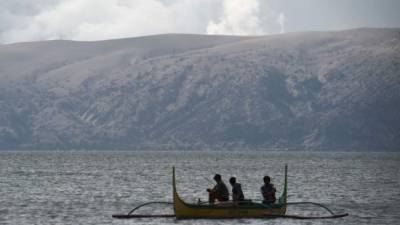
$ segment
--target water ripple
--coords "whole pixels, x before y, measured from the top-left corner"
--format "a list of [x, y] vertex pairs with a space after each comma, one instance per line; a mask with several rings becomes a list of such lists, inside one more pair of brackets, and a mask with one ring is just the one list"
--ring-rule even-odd
[[[0, 152], [0, 224], [159, 224], [266, 224], [265, 220], [249, 219], [225, 220], [202, 220], [178, 221], [171, 219], [116, 220], [111, 218], [112, 213], [125, 213], [140, 203], [151, 201], [171, 201], [171, 166], [177, 166], [178, 190], [186, 201], [195, 201], [199, 198], [205, 200], [207, 193], [205, 189], [213, 184], [209, 182], [215, 172], [222, 174], [225, 180], [234, 175], [242, 185], [247, 198], [257, 199], [261, 197], [259, 191], [263, 176], [269, 174], [280, 192], [282, 188], [284, 163], [289, 164], [289, 201], [312, 201], [324, 204], [340, 213], [347, 212], [350, 216], [342, 219], [330, 220], [305, 221], [281, 219], [268, 220], [269, 224], [399, 224], [400, 220], [400, 174], [400, 153], [332, 153], [308, 152], [123, 152]], [[325, 213], [317, 208], [308, 206], [290, 206], [287, 213], [294, 214], [317, 215]], [[143, 213], [172, 213], [171, 207], [155, 206], [142, 209]]]

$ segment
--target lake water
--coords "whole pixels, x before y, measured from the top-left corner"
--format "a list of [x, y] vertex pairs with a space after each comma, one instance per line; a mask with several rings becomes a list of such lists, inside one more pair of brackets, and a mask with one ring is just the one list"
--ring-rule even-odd
[[[400, 153], [361, 153], [357, 152], [343, 153], [297, 152], [112, 152], [0, 152], [0, 224], [97, 224], [240, 224], [400, 224]], [[314, 220], [272, 219], [268, 220], [252, 219], [220, 220], [176, 220], [171, 218], [124, 220], [113, 219], [110, 215], [126, 213], [139, 204], [150, 201], [172, 201], [171, 177], [172, 165], [176, 167], [178, 191], [186, 201], [195, 201], [199, 198], [205, 201], [207, 197], [206, 188], [214, 185], [210, 181], [215, 173], [221, 173], [226, 183], [230, 176], [235, 176], [242, 185], [246, 198], [260, 199], [259, 189], [264, 175], [270, 175], [279, 192], [283, 189], [284, 164], [288, 164], [288, 190], [290, 202], [303, 201], [311, 201], [324, 204], [338, 213], [350, 213], [348, 217], [338, 219]], [[319, 208], [307, 206], [289, 206], [287, 214], [316, 215], [328, 215]], [[155, 205], [141, 209], [140, 213], [173, 213], [172, 207], [167, 205]]]

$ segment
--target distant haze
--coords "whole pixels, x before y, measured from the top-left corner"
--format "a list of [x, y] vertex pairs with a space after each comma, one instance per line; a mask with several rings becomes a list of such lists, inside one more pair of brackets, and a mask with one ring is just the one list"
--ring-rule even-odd
[[56, 39], [81, 40], [98, 40], [140, 36], [164, 33], [186, 33], [209, 34], [244, 35], [260, 35], [309, 30], [333, 30], [348, 29], [358, 27], [400, 27], [400, 0], [306, 0], [302, 1], [292, 0], [151, 0], [38, 0], [34, 1], [18, 0], [1, 0], [0, 5], [0, 43], [7, 43]]

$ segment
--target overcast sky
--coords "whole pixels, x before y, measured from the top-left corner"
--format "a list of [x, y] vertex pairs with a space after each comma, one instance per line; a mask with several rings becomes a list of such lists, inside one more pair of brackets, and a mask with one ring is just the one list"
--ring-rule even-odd
[[7, 43], [55, 39], [84, 40], [97, 40], [138, 36], [165, 33], [233, 34], [238, 35], [262, 35], [298, 31], [321, 30], [337, 30], [361, 27], [400, 27], [400, 0], [0, 0], [0, 43]]

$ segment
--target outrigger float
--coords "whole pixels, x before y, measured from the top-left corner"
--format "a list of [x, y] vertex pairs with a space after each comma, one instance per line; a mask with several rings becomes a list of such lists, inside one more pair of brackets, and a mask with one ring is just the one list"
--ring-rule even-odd
[[[324, 205], [312, 202], [287, 202], [287, 164], [285, 170], [284, 186], [282, 194], [274, 204], [265, 204], [248, 200], [239, 203], [227, 202], [210, 204], [205, 202], [191, 203], [187, 203], [181, 199], [177, 191], [176, 187], [175, 168], [173, 167], [172, 179], [173, 193], [173, 202], [148, 202], [138, 206], [133, 209], [127, 214], [116, 214], [111, 217], [121, 219], [138, 218], [146, 218], [169, 217], [180, 219], [215, 219], [222, 218], [220, 219], [235, 218], [281, 218], [304, 219], [317, 219], [338, 218], [347, 216], [349, 214], [336, 214]], [[315, 216], [287, 215], [286, 210], [288, 205], [298, 205], [300, 204], [312, 204], [324, 208], [331, 215], [323, 216]], [[149, 204], [173, 204], [174, 214], [132, 214], [138, 209]]]

